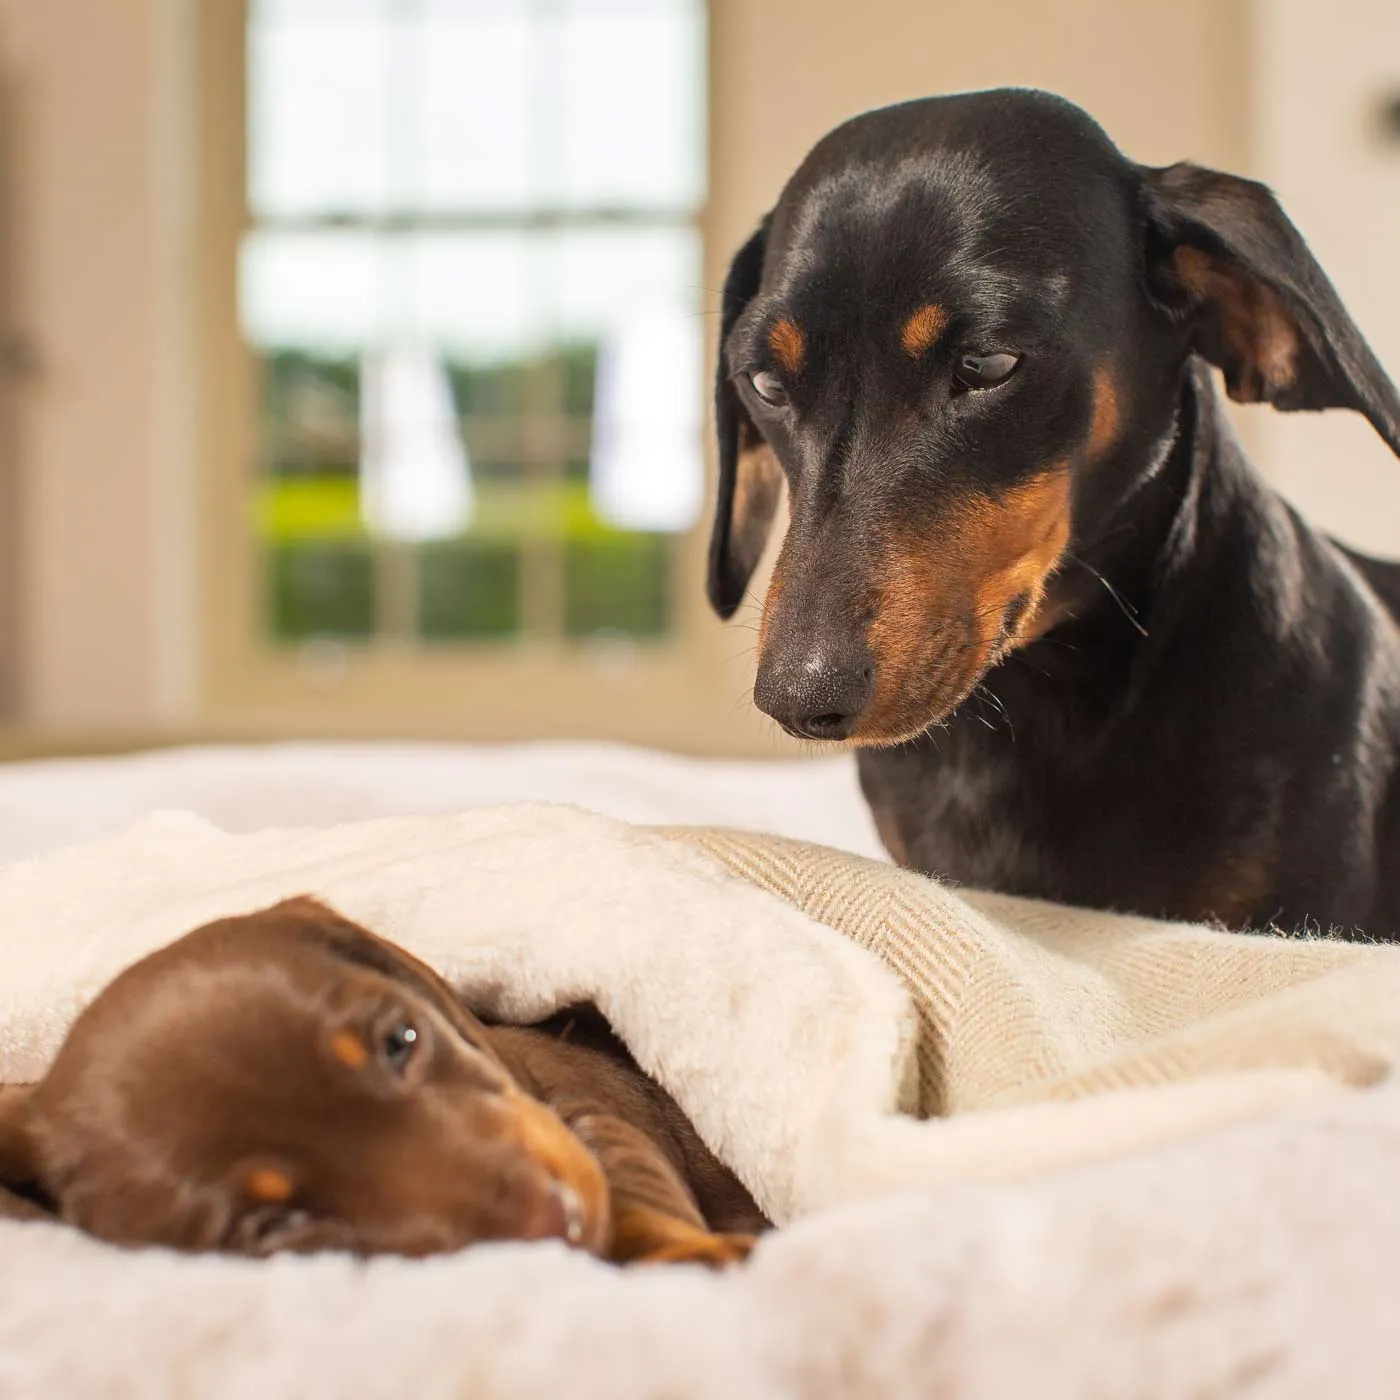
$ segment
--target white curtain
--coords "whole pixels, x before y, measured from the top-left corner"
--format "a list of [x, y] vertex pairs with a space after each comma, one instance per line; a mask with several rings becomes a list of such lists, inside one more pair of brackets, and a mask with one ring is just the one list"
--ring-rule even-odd
[[361, 511], [368, 530], [384, 538], [412, 542], [446, 538], [462, 532], [470, 523], [474, 512], [474, 493], [468, 457], [460, 432], [449, 380], [439, 357], [429, 347], [399, 346], [364, 354], [361, 364]]
[[694, 524], [702, 507], [703, 465], [701, 454], [701, 344], [699, 323], [678, 310], [656, 310], [629, 319], [602, 344], [598, 360], [589, 495], [599, 518], [620, 528], [666, 531], [681, 531]]

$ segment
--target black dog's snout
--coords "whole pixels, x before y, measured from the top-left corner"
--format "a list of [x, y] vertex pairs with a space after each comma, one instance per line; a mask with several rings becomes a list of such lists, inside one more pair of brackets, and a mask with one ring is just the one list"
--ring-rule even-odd
[[840, 658], [819, 653], [761, 666], [754, 691], [755, 704], [790, 732], [799, 737], [820, 740], [840, 740], [849, 736], [860, 713], [870, 701], [873, 688], [873, 665], [868, 651]]

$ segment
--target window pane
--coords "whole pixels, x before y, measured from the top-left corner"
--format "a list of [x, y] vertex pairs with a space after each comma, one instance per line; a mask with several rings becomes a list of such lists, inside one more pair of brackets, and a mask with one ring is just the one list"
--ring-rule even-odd
[[572, 637], [587, 637], [621, 632], [644, 637], [661, 636], [669, 629], [672, 603], [670, 581], [671, 548], [669, 536], [621, 532], [590, 539], [570, 540], [564, 555], [566, 606], [565, 632]]
[[548, 292], [543, 280], [543, 236], [535, 233], [486, 233], [482, 234], [420, 234], [404, 239], [402, 291], [397, 307], [400, 330], [433, 341], [460, 357], [481, 361], [520, 357], [544, 340]]
[[558, 22], [562, 75], [558, 111], [560, 149], [551, 192], [569, 207], [632, 206], [689, 210], [700, 203], [704, 184], [704, 30], [700, 10], [677, 6], [605, 5], [574, 8]]
[[359, 477], [363, 518], [368, 529], [377, 537], [402, 541], [425, 541], [451, 537], [468, 528], [475, 513], [476, 496], [470, 462], [448, 373], [437, 350], [431, 346], [398, 344], [368, 353], [362, 358]]
[[553, 326], [560, 339], [599, 339], [626, 321], [629, 316], [658, 310], [672, 311], [698, 319], [702, 301], [701, 244], [694, 229], [661, 227], [636, 229], [582, 228], [558, 234], [551, 274], [554, 295]]
[[[366, 16], [378, 17], [390, 13], [398, 0], [249, 0], [248, 8], [250, 23], [258, 24], [293, 18], [339, 18], [343, 16], [361, 17]], [[504, 0], [506, 4], [516, 0]], [[466, 0], [467, 4], [476, 0]]]
[[357, 359], [319, 355], [296, 349], [273, 351], [263, 358], [264, 457], [268, 471], [280, 476], [355, 475], [359, 453], [360, 377]]
[[525, 213], [534, 203], [589, 207], [696, 208], [704, 193], [704, 7], [679, 0], [602, 0], [544, 12], [506, 0], [437, 0], [405, 8], [386, 0], [266, 0], [254, 6], [250, 25], [249, 140], [251, 204], [263, 216], [351, 215], [403, 210], [513, 209]]
[[374, 565], [367, 546], [300, 542], [270, 547], [265, 554], [270, 629], [275, 637], [286, 640], [304, 640], [320, 636], [367, 638], [374, 631]]
[[383, 209], [389, 192], [390, 158], [390, 23], [381, 7], [360, 4], [339, 12], [289, 14], [268, 4], [250, 26], [249, 111], [249, 197], [256, 214], [284, 216], [321, 212], [360, 212]]
[[581, 230], [559, 235], [556, 321], [563, 341], [594, 347], [596, 401], [590, 443], [592, 504], [601, 521], [624, 528], [683, 530], [695, 524], [703, 505], [702, 406], [703, 323], [700, 314], [700, 245], [694, 230], [665, 228], [633, 231]]
[[702, 507], [703, 481], [699, 396], [702, 368], [702, 350], [698, 321], [671, 310], [629, 317], [604, 340], [598, 355], [591, 453], [590, 494], [593, 508], [602, 520], [616, 527], [684, 531], [696, 522]]
[[512, 636], [522, 629], [520, 588], [521, 549], [511, 542], [466, 540], [456, 543], [424, 546], [419, 555], [420, 579], [419, 632], [426, 639], [469, 639]]
[[517, 7], [478, 5], [471, 9], [424, 16], [417, 28], [414, 59], [415, 147], [402, 155], [413, 186], [410, 202], [424, 210], [528, 209], [537, 192], [534, 133], [536, 46], [527, 13]]
[[698, 235], [687, 219], [704, 196], [704, 5], [690, 0], [249, 0], [250, 194], [254, 225], [240, 252], [241, 318], [263, 368], [263, 429], [254, 525], [265, 563], [268, 630], [277, 637], [404, 635], [449, 642], [521, 636], [663, 635], [672, 623], [673, 533], [691, 527], [701, 509], [701, 259]]
[[248, 235], [243, 248], [241, 300], [245, 336], [255, 345], [314, 346], [352, 351], [393, 342], [430, 342], [476, 360], [520, 355], [543, 340], [547, 293], [542, 284], [542, 235], [532, 233], [434, 234], [375, 234], [361, 231], [289, 232], [261, 230]]
[[375, 236], [359, 232], [293, 233], [257, 231], [245, 238], [241, 260], [241, 310], [245, 337], [256, 346], [313, 346], [349, 353], [380, 338], [387, 289], [381, 244]]

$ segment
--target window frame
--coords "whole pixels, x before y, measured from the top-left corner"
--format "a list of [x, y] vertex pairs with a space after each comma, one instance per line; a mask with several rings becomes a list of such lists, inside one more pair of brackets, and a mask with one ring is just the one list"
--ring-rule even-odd
[[[703, 587], [708, 518], [676, 540], [672, 628], [668, 636], [629, 643], [558, 638], [395, 645], [389, 640], [318, 649], [277, 643], [264, 635], [257, 541], [249, 524], [258, 421], [257, 359], [240, 334], [237, 250], [252, 222], [246, 198], [246, 0], [202, 0], [198, 38], [199, 150], [200, 424], [203, 650], [200, 679], [206, 719], [227, 730], [353, 737], [395, 736], [493, 740], [558, 737], [626, 740], [685, 752], [774, 753], [772, 729], [758, 722], [747, 699], [752, 673], [753, 631], [724, 632], [709, 610]], [[696, 215], [707, 287], [716, 285], [710, 236], [711, 214], [708, 192]], [[713, 451], [706, 443], [706, 481], [713, 488]], [[712, 341], [714, 316], [706, 306], [707, 338]]]

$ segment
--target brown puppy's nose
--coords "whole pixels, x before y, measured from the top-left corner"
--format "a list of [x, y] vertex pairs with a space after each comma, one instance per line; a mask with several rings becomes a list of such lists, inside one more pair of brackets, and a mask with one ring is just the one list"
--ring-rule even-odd
[[820, 740], [840, 740], [849, 736], [857, 718], [870, 700], [873, 686], [873, 667], [870, 653], [864, 648], [845, 653], [819, 652], [760, 664], [754, 695], [755, 704], [794, 736]]

